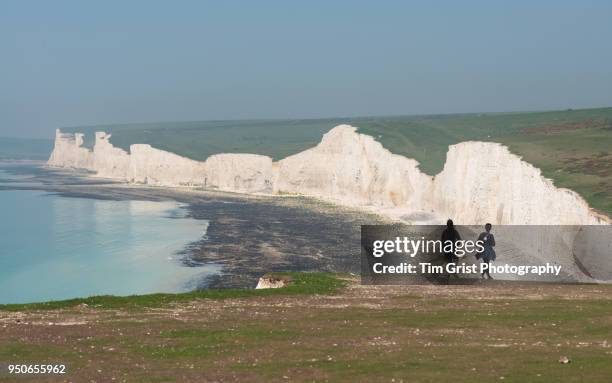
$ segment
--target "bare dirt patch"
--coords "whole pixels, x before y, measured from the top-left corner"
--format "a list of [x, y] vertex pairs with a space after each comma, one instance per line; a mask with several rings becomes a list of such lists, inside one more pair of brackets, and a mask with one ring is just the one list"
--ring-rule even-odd
[[532, 134], [551, 134], [586, 129], [612, 129], [612, 122], [604, 118], [598, 118], [594, 119], [586, 119], [581, 121], [573, 122], [555, 123], [545, 124], [541, 126], [533, 127], [522, 129], [521, 133]]
[[612, 177], [612, 154], [607, 152], [601, 152], [591, 156], [577, 157], [571, 157], [562, 161], [565, 170], [573, 173], [594, 175], [601, 177]]

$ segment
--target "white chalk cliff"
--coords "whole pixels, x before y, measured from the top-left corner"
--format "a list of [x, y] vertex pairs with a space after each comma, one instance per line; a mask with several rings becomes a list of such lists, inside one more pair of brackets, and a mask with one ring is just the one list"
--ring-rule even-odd
[[[93, 150], [94, 160], [94, 168], [97, 172], [98, 176], [107, 178], [128, 179], [131, 159], [130, 154], [119, 148], [114, 147], [109, 141], [111, 135], [103, 132], [97, 132], [95, 136], [95, 145]], [[57, 139], [56, 141], [56, 147], [54, 150], [54, 154], [57, 150]]]
[[356, 128], [341, 124], [325, 134], [321, 142], [315, 147], [281, 160], [276, 164], [273, 184], [275, 193], [286, 192], [318, 197], [348, 205], [357, 206], [371, 205], [377, 207], [404, 207], [413, 211], [429, 210], [431, 203], [428, 198], [432, 187], [432, 178], [419, 170], [417, 161], [398, 155], [392, 154], [370, 136], [356, 133]]
[[571, 190], [555, 187], [552, 181], [543, 177], [540, 170], [509, 151], [507, 147], [497, 143], [483, 142], [463, 142], [449, 147], [444, 170], [435, 177], [432, 193], [435, 208], [450, 217], [459, 217], [459, 222], [479, 223], [484, 222], [512, 225], [561, 225], [598, 224], [604, 219], [592, 211], [584, 199]]
[[55, 138], [55, 144], [54, 149], [47, 163], [50, 166], [76, 169], [95, 170], [94, 155], [89, 149], [83, 147], [83, 134], [76, 133], [76, 134], [63, 133], [57, 128]]
[[372, 208], [382, 211], [401, 211], [404, 217], [430, 217], [430, 222], [441, 223], [449, 216], [460, 224], [480, 224], [487, 221], [496, 224], [606, 224], [608, 219], [593, 212], [585, 201], [575, 192], [555, 187], [553, 183], [542, 176], [540, 170], [525, 162], [501, 144], [485, 142], [465, 142], [450, 146], [443, 171], [433, 178], [420, 171], [416, 160], [391, 153], [371, 136], [357, 133], [356, 127], [340, 125], [327, 132], [317, 146], [274, 163], [270, 157], [251, 154], [219, 154], [211, 156], [205, 161], [196, 161], [142, 144], [131, 145], [129, 153], [113, 146], [109, 141], [110, 135], [101, 132], [97, 133], [93, 151], [82, 147], [84, 137], [80, 134], [66, 134], [57, 130], [54, 150], [48, 162], [48, 166], [91, 170], [98, 176], [129, 182], [171, 187], [186, 186], [243, 193], [296, 194], [311, 196], [346, 205]]
[[204, 163], [205, 167], [202, 186], [206, 189], [215, 189], [225, 191], [248, 193], [252, 192], [271, 193], [273, 189], [272, 181], [273, 175], [273, 162], [271, 158], [266, 156], [251, 154], [218, 154], [210, 156]]

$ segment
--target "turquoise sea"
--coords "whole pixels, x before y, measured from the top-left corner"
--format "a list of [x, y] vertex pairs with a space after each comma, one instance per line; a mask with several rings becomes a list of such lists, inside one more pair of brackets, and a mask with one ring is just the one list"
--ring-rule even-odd
[[[206, 233], [208, 222], [187, 217], [185, 208], [174, 202], [118, 201], [65, 197], [36, 190], [0, 190], [0, 303], [21, 303], [108, 294], [119, 295], [187, 291], [199, 286], [206, 278], [219, 272], [218, 265], [185, 266], [179, 253], [190, 243], [201, 239]], [[8, 182], [18, 185], [29, 182], [0, 170], [0, 185]]]

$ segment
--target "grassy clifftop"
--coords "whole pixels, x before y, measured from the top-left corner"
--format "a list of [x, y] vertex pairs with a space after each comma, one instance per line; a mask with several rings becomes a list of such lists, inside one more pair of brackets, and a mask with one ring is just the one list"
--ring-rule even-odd
[[[161, 304], [155, 300], [143, 305], [88, 305], [42, 308], [12, 312], [0, 310], [3, 329], [0, 333], [0, 359], [6, 363], [33, 364], [66, 364], [67, 373], [60, 379], [70, 381], [182, 382], [187, 381], [353, 382], [357, 381], [380, 382], [605, 382], [611, 375], [612, 285], [592, 285], [520, 284], [490, 281], [468, 286], [361, 286], [356, 278], [334, 282], [333, 275], [313, 274], [291, 293], [290, 287], [216, 299], [204, 296]], [[58, 381], [58, 376], [4, 376], [2, 381]], [[126, 297], [124, 303], [138, 298]], [[565, 358], [571, 363], [558, 363]]]
[[324, 133], [339, 123], [348, 123], [360, 127], [360, 132], [371, 135], [392, 152], [419, 160], [423, 172], [433, 175], [442, 170], [448, 146], [467, 140], [493, 141], [508, 145], [512, 151], [539, 168], [560, 187], [566, 187], [579, 193], [595, 208], [612, 216], [612, 130], [612, 108], [540, 112], [378, 117], [305, 120], [284, 120], [220, 121], [115, 125], [70, 128], [69, 131], [85, 132], [91, 145], [94, 131], [101, 130], [114, 134], [110, 142], [127, 150], [133, 143], [143, 143], [197, 160], [203, 160], [213, 154], [228, 152], [261, 154], [280, 159], [317, 145]]
[[0, 311], [21, 311], [66, 309], [82, 305], [93, 307], [99, 309], [127, 309], [160, 308], [200, 299], [211, 299], [216, 300], [221, 299], [259, 297], [274, 295], [329, 294], [335, 293], [340, 288], [346, 285], [345, 281], [338, 279], [337, 275], [329, 273], [306, 273], [289, 272], [285, 273], [272, 273], [268, 275], [287, 278], [291, 282], [281, 289], [216, 289], [200, 290], [183, 293], [162, 293], [126, 296], [96, 296], [55, 301], [20, 304], [0, 304]]

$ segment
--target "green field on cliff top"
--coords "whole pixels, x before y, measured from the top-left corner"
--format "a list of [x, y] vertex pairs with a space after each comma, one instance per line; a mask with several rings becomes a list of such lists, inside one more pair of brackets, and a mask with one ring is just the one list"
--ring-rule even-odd
[[433, 175], [442, 170], [448, 146], [467, 140], [493, 141], [508, 145], [511, 151], [541, 169], [546, 177], [551, 178], [557, 186], [571, 189], [579, 193], [595, 208], [612, 217], [612, 108], [559, 111], [411, 116], [402, 116], [295, 120], [252, 120], [154, 123], [76, 127], [63, 130], [87, 133], [86, 141], [92, 144], [94, 131], [106, 131], [114, 134], [110, 142], [127, 150], [130, 144], [143, 143], [197, 160], [203, 160], [213, 154], [228, 152], [261, 154], [280, 159], [316, 145], [324, 134], [337, 124], [345, 123], [357, 126], [360, 132], [373, 136], [392, 152], [416, 159], [424, 172]]
[[276, 382], [476, 382], [609, 382], [612, 375], [612, 298], [610, 285], [526, 284], [488, 280], [475, 285], [363, 286], [356, 277], [319, 273], [289, 273], [292, 282], [288, 287], [271, 290], [212, 290], [180, 294], [160, 294], [126, 297], [98, 297], [29, 305], [1, 305], [0, 358], [5, 364], [65, 364], [67, 373], [63, 375], [2, 376], [0, 380], [8, 382], [44, 381], [191, 382], [257, 381]]

